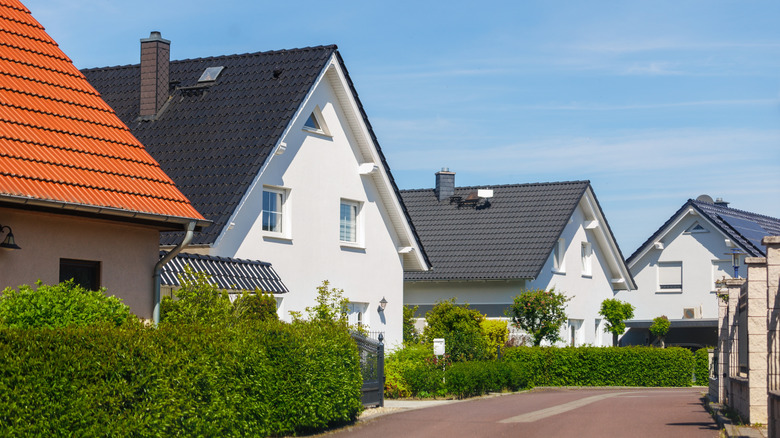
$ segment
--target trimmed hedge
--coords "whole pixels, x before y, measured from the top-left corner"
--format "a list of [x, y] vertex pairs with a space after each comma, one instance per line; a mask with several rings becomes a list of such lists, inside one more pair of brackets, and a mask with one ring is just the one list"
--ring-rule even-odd
[[516, 347], [505, 351], [504, 361], [521, 364], [529, 386], [626, 386], [649, 387], [671, 387], [690, 386], [694, 368], [694, 360], [692, 351], [682, 348], [622, 347], [605, 348], [601, 347], [556, 348], [552, 347]]
[[702, 348], [697, 350], [694, 354], [696, 363], [695, 368], [696, 384], [700, 386], [709, 386], [709, 359], [708, 348]]
[[325, 324], [272, 322], [231, 328], [166, 325], [157, 329], [135, 328], [124, 330], [98, 326], [55, 329], [0, 329], [0, 436], [57, 436], [65, 433], [76, 436], [274, 436], [309, 432], [355, 420], [361, 409], [361, 380], [356, 347], [345, 329]]

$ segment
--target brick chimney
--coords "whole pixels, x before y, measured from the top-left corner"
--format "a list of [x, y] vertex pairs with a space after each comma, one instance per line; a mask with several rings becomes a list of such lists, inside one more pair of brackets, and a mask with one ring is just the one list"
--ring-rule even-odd
[[455, 173], [449, 171], [449, 169], [445, 167], [440, 171], [435, 174], [435, 193], [438, 201], [446, 200], [455, 194]]
[[140, 116], [152, 116], [157, 114], [159, 110], [168, 99], [169, 87], [170, 41], [162, 38], [160, 32], [152, 31], [149, 38], [141, 39], [141, 65], [140, 104]]

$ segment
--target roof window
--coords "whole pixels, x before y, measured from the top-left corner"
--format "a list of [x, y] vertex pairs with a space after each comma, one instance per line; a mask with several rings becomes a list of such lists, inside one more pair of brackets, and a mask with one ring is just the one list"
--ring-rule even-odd
[[224, 68], [223, 66], [217, 66], [215, 67], [209, 67], [205, 69], [205, 70], [198, 80], [198, 83], [209, 82], [217, 81], [216, 80]]
[[702, 226], [699, 222], [695, 222], [695, 223], [685, 230], [685, 233], [706, 233], [710, 231], [708, 230]]

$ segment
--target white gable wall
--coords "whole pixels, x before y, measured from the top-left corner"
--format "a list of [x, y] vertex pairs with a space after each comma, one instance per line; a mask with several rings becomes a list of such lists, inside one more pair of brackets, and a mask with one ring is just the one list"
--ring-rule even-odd
[[[358, 166], [368, 160], [362, 155], [348, 126], [330, 82], [323, 79], [314, 90], [284, 139], [286, 147], [282, 154], [274, 156], [234, 216], [232, 228], [226, 231], [209, 253], [214, 255], [263, 260], [271, 263], [291, 292], [284, 294], [279, 316], [289, 320], [289, 311], [300, 311], [315, 304], [316, 288], [325, 280], [330, 280], [331, 286], [344, 290], [344, 296], [357, 303], [366, 303], [366, 314], [362, 320], [374, 331], [384, 331], [388, 345], [401, 340], [403, 264], [397, 248], [403, 246], [393, 228], [372, 176], [358, 174]], [[282, 188], [286, 194], [284, 231], [277, 233], [262, 230], [262, 194], [264, 187]], [[361, 206], [358, 222], [359, 233], [362, 237], [357, 245], [343, 245], [339, 240], [340, 203], [342, 199], [359, 202]], [[319, 107], [331, 136], [315, 134], [301, 129], [315, 107]], [[378, 312], [379, 302], [384, 297], [388, 303], [386, 312]]]
[[[730, 255], [726, 255], [731, 249], [725, 243], [726, 236], [692, 209], [683, 213], [676, 224], [657, 241], [664, 249], [657, 249], [654, 242], [650, 242], [650, 248], [629, 266], [637, 284], [638, 291], [618, 294], [618, 298], [631, 303], [636, 307], [634, 319], [651, 319], [665, 314], [670, 319], [683, 319], [683, 308], [694, 308], [701, 309], [701, 318], [712, 319], [719, 317], [714, 281], [724, 275], [731, 279], [729, 272], [733, 274]], [[682, 290], [676, 291], [660, 290], [659, 285], [659, 262], [682, 262]], [[685, 232], [697, 222], [706, 229], [706, 232]], [[726, 271], [718, 271], [719, 266]], [[741, 266], [742, 276], [745, 268]]]

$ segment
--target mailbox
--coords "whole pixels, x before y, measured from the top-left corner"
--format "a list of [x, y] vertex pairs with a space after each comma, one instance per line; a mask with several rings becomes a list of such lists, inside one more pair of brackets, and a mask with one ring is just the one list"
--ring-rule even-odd
[[445, 354], [445, 339], [443, 338], [435, 338], [433, 341], [433, 351], [434, 355], [439, 356], [441, 356]]

